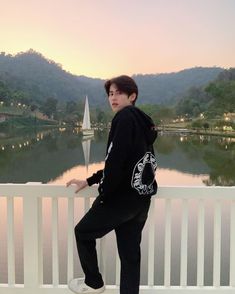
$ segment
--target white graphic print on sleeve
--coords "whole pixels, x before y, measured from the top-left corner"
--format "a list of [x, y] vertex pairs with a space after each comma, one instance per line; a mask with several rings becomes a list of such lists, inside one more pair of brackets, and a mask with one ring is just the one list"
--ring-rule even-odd
[[[108, 148], [106, 157], [105, 158], [105, 162], [107, 160], [113, 146], [113, 142], [111, 142]], [[104, 174], [104, 169], [103, 171], [103, 175], [101, 179], [100, 184], [102, 184], [104, 180], [105, 175]]]
[[113, 142], [111, 142], [108, 148], [106, 157], [105, 158], [105, 162], [107, 160], [113, 146]]
[[139, 194], [142, 195], [151, 194], [154, 190], [153, 184], [155, 179], [155, 172], [157, 167], [157, 163], [156, 158], [151, 152], [146, 152], [144, 156], [138, 161], [134, 168], [132, 176], [131, 186], [138, 191]]

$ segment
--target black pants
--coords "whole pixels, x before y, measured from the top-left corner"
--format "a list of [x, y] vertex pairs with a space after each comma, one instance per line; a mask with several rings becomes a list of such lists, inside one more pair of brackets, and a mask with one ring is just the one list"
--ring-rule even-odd
[[141, 257], [140, 246], [142, 230], [146, 221], [150, 204], [150, 200], [139, 201], [135, 203], [114, 205], [102, 202], [98, 196], [90, 209], [76, 226], [75, 229], [75, 233], [78, 252], [82, 268], [85, 274], [85, 283], [93, 288], [99, 288], [103, 286], [103, 280], [99, 271], [96, 248], [96, 239], [102, 237], [114, 229], [116, 234], [118, 251], [121, 263], [121, 269], [120, 294], [139, 294], [140, 272], [140, 261]]

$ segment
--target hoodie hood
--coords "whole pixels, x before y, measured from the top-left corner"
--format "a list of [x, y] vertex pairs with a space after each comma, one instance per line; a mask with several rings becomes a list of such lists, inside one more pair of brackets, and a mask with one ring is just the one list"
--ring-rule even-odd
[[128, 106], [128, 107], [135, 118], [139, 123], [144, 130], [145, 136], [146, 134], [146, 139], [148, 144], [153, 144], [157, 137], [157, 130], [155, 130], [155, 126], [152, 120], [148, 115], [138, 108], [134, 106]]

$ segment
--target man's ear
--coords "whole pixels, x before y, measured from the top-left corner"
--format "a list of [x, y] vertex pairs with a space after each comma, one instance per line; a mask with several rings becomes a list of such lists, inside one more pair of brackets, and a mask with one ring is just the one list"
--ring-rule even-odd
[[130, 101], [133, 102], [136, 100], [136, 93], [132, 93], [129, 97]]

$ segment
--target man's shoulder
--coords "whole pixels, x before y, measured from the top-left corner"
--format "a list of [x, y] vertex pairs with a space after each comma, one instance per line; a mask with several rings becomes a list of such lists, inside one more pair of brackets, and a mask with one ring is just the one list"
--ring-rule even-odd
[[125, 107], [118, 112], [115, 116], [113, 120], [116, 121], [124, 120], [125, 121], [132, 120], [133, 118], [133, 112], [134, 106], [127, 106]]

